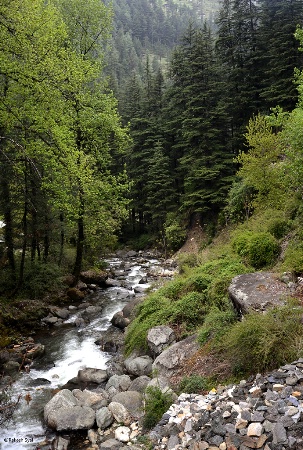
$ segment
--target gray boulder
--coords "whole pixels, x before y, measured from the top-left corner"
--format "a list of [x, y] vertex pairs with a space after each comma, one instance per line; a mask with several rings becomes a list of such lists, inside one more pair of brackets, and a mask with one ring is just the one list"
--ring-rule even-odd
[[108, 376], [106, 370], [93, 368], [86, 368], [78, 371], [78, 378], [80, 382], [87, 383], [93, 383], [100, 384], [107, 380]]
[[151, 374], [152, 370], [152, 365], [153, 361], [151, 357], [145, 355], [143, 356], [131, 356], [124, 361], [124, 364], [127, 371], [130, 374], [138, 377], [139, 376], [145, 375], [149, 376]]
[[286, 298], [290, 296], [292, 292], [291, 288], [281, 280], [277, 274], [269, 272], [255, 272], [257, 273], [242, 274], [234, 277], [228, 289], [229, 294], [237, 310], [243, 314], [245, 314], [252, 310], [259, 311], [263, 311], [271, 307], [285, 305]]
[[126, 446], [121, 444], [122, 443], [115, 439], [108, 439], [102, 443], [100, 448], [101, 448], [104, 450], [118, 450], [122, 448], [127, 448]]
[[127, 303], [124, 307], [122, 311], [123, 311], [123, 316], [127, 318], [131, 319], [135, 316], [135, 312], [137, 305], [139, 305], [144, 300], [140, 297], [136, 297]]
[[157, 372], [159, 376], [163, 376], [168, 377], [181, 366], [182, 362], [192, 356], [198, 351], [199, 347], [196, 336], [192, 335], [185, 339], [172, 345], [161, 353], [155, 360], [152, 366], [153, 371]]
[[111, 376], [106, 385], [105, 389], [109, 391], [109, 388], [113, 387], [119, 392], [128, 390], [131, 384], [131, 380], [129, 376], [127, 375], [114, 375], [112, 376]]
[[132, 418], [130, 413], [125, 406], [120, 403], [113, 401], [108, 405], [108, 408], [117, 422], [120, 423], [127, 425], [131, 423]]
[[111, 320], [112, 325], [116, 327], [122, 329], [124, 329], [129, 325], [130, 321], [131, 320], [125, 317], [124, 316], [122, 311], [117, 311], [119, 312], [115, 313]]
[[165, 325], [157, 326], [150, 329], [147, 336], [147, 343], [153, 355], [157, 356], [161, 353], [168, 347], [172, 344], [176, 342], [175, 334], [173, 330], [169, 327]]
[[130, 391], [135, 391], [143, 393], [151, 380], [151, 378], [145, 375], [138, 377], [133, 380], [129, 388]]
[[78, 430], [91, 428], [95, 422], [95, 412], [92, 408], [85, 406], [81, 406], [78, 400], [73, 396], [72, 392], [66, 389], [61, 390], [45, 405], [44, 412], [44, 419], [49, 427], [58, 431], [65, 430]]
[[115, 395], [112, 400], [113, 402], [118, 403], [124, 406], [127, 410], [131, 416], [133, 418], [137, 419], [143, 416], [143, 398], [142, 394], [136, 391], [125, 391], [127, 392], [122, 392]]
[[96, 420], [98, 428], [102, 429], [103, 430], [107, 428], [113, 423], [114, 419], [112, 412], [106, 407], [102, 407], [104, 408], [100, 408], [96, 413]]
[[88, 406], [96, 411], [97, 410], [102, 407], [103, 407], [107, 406], [108, 402], [108, 397], [102, 394], [103, 393], [94, 392], [87, 390], [86, 389], [82, 391], [79, 389], [74, 389], [72, 392], [75, 398], [77, 398], [81, 405], [82, 406]]

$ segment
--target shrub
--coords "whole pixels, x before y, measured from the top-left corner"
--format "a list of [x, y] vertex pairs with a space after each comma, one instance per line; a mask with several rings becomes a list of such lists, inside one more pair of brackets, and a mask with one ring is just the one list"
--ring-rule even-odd
[[280, 239], [284, 237], [286, 235], [290, 228], [290, 226], [289, 222], [284, 219], [280, 219], [276, 218], [278, 219], [273, 219], [269, 222], [268, 227], [268, 229], [269, 233], [273, 235], [276, 239]]
[[145, 413], [143, 421], [143, 425], [145, 429], [150, 429], [156, 425], [160, 420], [162, 416], [169, 408], [173, 402], [173, 397], [171, 391], [163, 392], [158, 387], [150, 386], [146, 388], [145, 409]]
[[184, 273], [186, 272], [188, 268], [192, 268], [197, 266], [198, 264], [198, 258], [196, 254], [192, 253], [183, 253], [178, 256], [178, 265], [180, 273]]
[[288, 271], [292, 271], [298, 274], [299, 274], [303, 273], [303, 242], [293, 241], [288, 246], [285, 251], [284, 256], [284, 260], [282, 264], [282, 269]]
[[198, 336], [198, 342], [202, 345], [206, 343], [210, 339], [218, 340], [229, 330], [233, 323], [237, 321], [238, 317], [234, 309], [230, 306], [227, 310], [223, 311], [216, 307], [213, 307], [207, 315], [204, 322], [203, 326], [199, 329]]
[[43, 297], [46, 293], [59, 288], [62, 287], [61, 274], [62, 276], [61, 270], [56, 264], [36, 262], [32, 263], [28, 262], [25, 268], [24, 281], [22, 287], [22, 294], [32, 299], [39, 298]]
[[270, 370], [295, 359], [302, 356], [302, 345], [299, 343], [303, 341], [303, 329], [301, 321], [303, 312], [303, 308], [297, 304], [291, 303], [283, 307], [270, 310], [264, 315], [253, 312], [244, 317], [242, 322], [236, 323], [224, 336], [219, 342], [215, 344], [216, 348], [222, 351], [231, 362], [234, 370], [235, 374], [243, 375]]
[[279, 246], [276, 240], [270, 233], [266, 232], [256, 232], [246, 231], [238, 234], [233, 241], [232, 245], [235, 250], [239, 256], [243, 257], [246, 262], [250, 265], [257, 269], [270, 265], [274, 262], [278, 254], [279, 250]]
[[178, 389], [180, 393], [184, 392], [185, 393], [202, 393], [206, 391], [209, 391], [213, 386], [211, 380], [205, 377], [194, 374], [188, 377], [184, 377], [179, 384]]

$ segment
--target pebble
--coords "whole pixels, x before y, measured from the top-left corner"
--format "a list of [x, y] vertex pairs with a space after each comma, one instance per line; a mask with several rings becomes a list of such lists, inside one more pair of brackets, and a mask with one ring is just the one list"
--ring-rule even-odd
[[218, 390], [214, 389], [205, 395], [189, 394], [183, 393], [164, 415], [158, 425], [151, 431], [149, 436], [152, 441], [154, 450], [179, 450], [186, 448], [193, 450], [248, 450], [252, 449], [271, 450], [303, 450], [303, 358], [286, 365], [265, 376], [258, 374], [255, 378], [248, 381], [243, 380], [237, 385], [222, 387]]

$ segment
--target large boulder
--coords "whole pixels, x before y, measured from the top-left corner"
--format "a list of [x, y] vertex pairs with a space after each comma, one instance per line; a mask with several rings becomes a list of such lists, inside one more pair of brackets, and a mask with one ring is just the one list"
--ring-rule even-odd
[[145, 356], [131, 356], [124, 361], [125, 367], [128, 373], [135, 376], [150, 375], [152, 371], [152, 365], [153, 361], [152, 358], [147, 355], [143, 355]]
[[134, 318], [135, 314], [136, 307], [141, 303], [142, 303], [143, 299], [140, 297], [136, 297], [127, 303], [124, 307], [122, 311], [123, 311], [123, 316], [126, 318], [130, 319]]
[[105, 287], [106, 285], [106, 281], [108, 277], [107, 273], [103, 271], [91, 270], [87, 270], [89, 271], [81, 272], [80, 276], [80, 280], [85, 283], [88, 284], [97, 284], [97, 285]]
[[111, 320], [112, 325], [123, 330], [130, 324], [130, 319], [125, 317], [124, 318], [123, 311], [117, 311], [119, 312], [115, 313]]
[[189, 358], [197, 352], [199, 348], [197, 341], [197, 337], [193, 335], [185, 339], [172, 345], [161, 353], [155, 360], [152, 366], [153, 371], [156, 371], [160, 375], [167, 377], [170, 377], [171, 374], [180, 368], [181, 364], [184, 360]]
[[147, 340], [147, 344], [153, 355], [157, 356], [161, 353], [168, 347], [172, 344], [175, 343], [176, 339], [174, 331], [169, 327], [165, 325], [160, 325], [162, 326], [157, 326], [152, 328], [148, 331]]
[[65, 430], [76, 430], [89, 429], [95, 424], [95, 411], [91, 408], [87, 406], [81, 406], [80, 402], [73, 396], [72, 392], [66, 389], [61, 390], [45, 405], [44, 412], [44, 419], [49, 427], [58, 431]]
[[113, 415], [110, 410], [106, 407], [101, 407], [96, 413], [96, 420], [98, 428], [102, 429], [103, 430], [107, 428], [113, 423], [114, 419]]
[[145, 375], [138, 377], [133, 380], [129, 388], [129, 390], [133, 391], [137, 391], [143, 393], [151, 380], [151, 378]]
[[112, 400], [113, 402], [118, 403], [124, 406], [127, 410], [132, 418], [137, 419], [143, 416], [143, 398], [142, 394], [136, 391], [128, 391], [124, 392], [121, 392], [115, 395]]
[[253, 310], [261, 312], [271, 307], [285, 305], [286, 298], [290, 296], [292, 292], [292, 286], [283, 282], [282, 282], [277, 274], [269, 272], [257, 272], [255, 273], [242, 274], [234, 277], [228, 289], [229, 294], [236, 308], [240, 313], [245, 314]]
[[82, 391], [79, 389], [74, 389], [72, 392], [75, 398], [79, 401], [81, 406], [88, 406], [94, 410], [98, 410], [99, 408], [107, 406], [108, 402], [108, 397], [105, 392], [103, 393], [97, 392], [93, 392], [86, 389]]
[[109, 378], [109, 379], [106, 385], [105, 389], [108, 390], [113, 387], [115, 390], [119, 392], [128, 390], [131, 384], [131, 380], [129, 376], [127, 375], [114, 375]]
[[126, 407], [121, 403], [113, 401], [108, 405], [108, 408], [117, 422], [120, 423], [127, 425], [131, 423], [132, 418], [130, 413]]
[[104, 382], [108, 379], [107, 371], [102, 369], [90, 368], [86, 368], [84, 369], [80, 369], [78, 372], [78, 378], [80, 382], [87, 383], [91, 383], [100, 384]]

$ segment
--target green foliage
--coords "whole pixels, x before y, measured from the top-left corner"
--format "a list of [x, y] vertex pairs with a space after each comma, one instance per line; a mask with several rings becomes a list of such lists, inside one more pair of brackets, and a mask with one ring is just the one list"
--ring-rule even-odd
[[217, 341], [230, 329], [233, 323], [237, 321], [238, 317], [234, 309], [230, 306], [225, 310], [221, 310], [217, 307], [213, 307], [206, 316], [202, 327], [198, 331], [198, 341], [202, 346], [210, 339]]
[[291, 226], [289, 221], [286, 220], [282, 218], [274, 218], [269, 222], [268, 227], [268, 229], [269, 233], [273, 235], [276, 239], [280, 239], [284, 237], [289, 231]]
[[173, 402], [173, 399], [171, 391], [163, 392], [158, 387], [148, 386], [145, 392], [145, 412], [144, 416], [143, 423], [144, 428], [148, 430], [155, 426], [158, 423], [162, 416], [169, 408]]
[[303, 274], [303, 242], [297, 238], [294, 238], [288, 245], [284, 253], [283, 261], [281, 265], [281, 269], [286, 271], [290, 271], [299, 274]]
[[254, 209], [253, 205], [256, 193], [255, 188], [249, 185], [242, 178], [242, 180], [234, 182], [231, 188], [228, 193], [227, 205], [224, 209], [224, 211], [227, 221], [231, 221], [233, 223], [237, 223], [249, 218], [252, 214]]
[[174, 251], [178, 250], [181, 247], [185, 241], [186, 236], [186, 232], [184, 228], [180, 225], [176, 219], [174, 220], [169, 220], [165, 222], [164, 227], [164, 231], [166, 243], [168, 249]]
[[198, 259], [197, 254], [193, 253], [180, 253], [182, 254], [178, 255], [178, 265], [180, 273], [183, 273], [187, 271], [187, 269], [195, 267], [198, 265]]
[[178, 386], [178, 389], [180, 393], [205, 393], [205, 391], [209, 391], [213, 386], [212, 381], [209, 379], [205, 377], [193, 374], [187, 377], [184, 377], [181, 381]]
[[279, 250], [279, 246], [275, 238], [270, 234], [266, 232], [260, 232], [242, 231], [236, 235], [232, 243], [233, 247], [239, 256], [241, 256], [246, 263], [257, 269], [273, 264], [278, 254]]
[[246, 267], [236, 257], [222, 257], [195, 268], [188, 276], [182, 276], [176, 277], [173, 281], [168, 283], [157, 291], [149, 295], [142, 304], [139, 305], [136, 317], [127, 330], [125, 342], [125, 348], [126, 354], [130, 354], [135, 348], [147, 349], [146, 337], [149, 329], [154, 326], [166, 324], [174, 327], [181, 333], [180, 337], [193, 332], [202, 325], [210, 309], [215, 306], [220, 310], [226, 309], [230, 303], [227, 296], [227, 288], [233, 276], [247, 271]]
[[253, 312], [247, 315], [242, 321], [237, 323], [225, 333], [221, 341], [216, 344], [217, 349], [221, 350], [232, 364], [234, 372], [240, 375], [245, 375], [258, 372], [262, 373], [268, 370], [279, 367], [281, 365], [294, 360], [303, 355], [303, 337], [302, 318], [303, 308], [299, 305], [294, 303], [290, 303], [283, 307], [273, 309], [262, 315], [258, 313]]
[[30, 263], [29, 261], [25, 268], [24, 280], [22, 288], [22, 295], [29, 298], [34, 299], [43, 297], [48, 293], [52, 291], [58, 290], [63, 287], [62, 280], [61, 282], [62, 273], [61, 269], [56, 264], [37, 262], [39, 261]]

